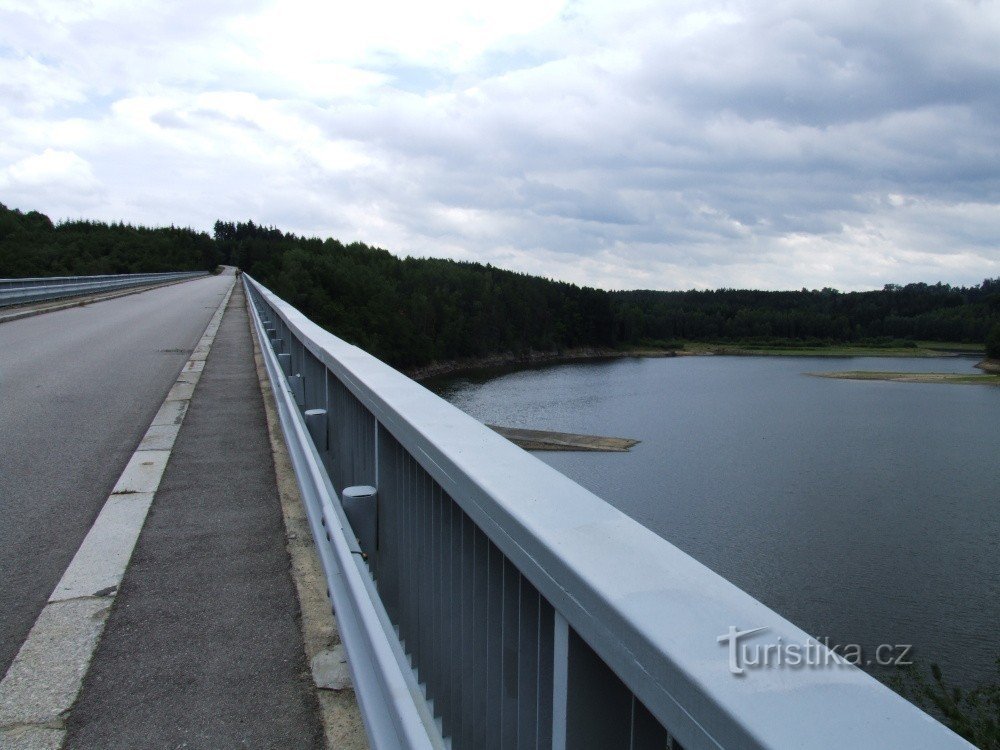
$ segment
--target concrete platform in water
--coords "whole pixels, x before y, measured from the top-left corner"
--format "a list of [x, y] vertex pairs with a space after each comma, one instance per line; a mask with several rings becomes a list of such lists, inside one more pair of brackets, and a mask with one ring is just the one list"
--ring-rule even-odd
[[526, 450], [537, 451], [586, 451], [609, 452], [625, 452], [640, 442], [639, 440], [601, 436], [576, 434], [490, 425], [486, 426]]

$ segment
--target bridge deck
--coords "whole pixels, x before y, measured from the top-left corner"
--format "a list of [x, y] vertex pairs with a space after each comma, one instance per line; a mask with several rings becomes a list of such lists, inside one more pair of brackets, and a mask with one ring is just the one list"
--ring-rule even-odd
[[[220, 306], [233, 280], [231, 273], [90, 306], [41, 315], [0, 326], [0, 512], [0, 634], [0, 746], [5, 748], [218, 747], [324, 747], [323, 723], [303, 642], [300, 608], [286, 546], [285, 527], [242, 285], [235, 286], [224, 311]], [[356, 706], [348, 690], [335, 709], [345, 748], [366, 746]], [[131, 468], [156, 464], [165, 469], [150, 490], [132, 489]], [[329, 604], [320, 587], [305, 610], [311, 619], [329, 621]], [[149, 422], [178, 427], [152, 427], [132, 455]], [[119, 565], [112, 585], [101, 582]], [[149, 497], [135, 521], [143, 492]], [[309, 583], [296, 573], [298, 587]]]

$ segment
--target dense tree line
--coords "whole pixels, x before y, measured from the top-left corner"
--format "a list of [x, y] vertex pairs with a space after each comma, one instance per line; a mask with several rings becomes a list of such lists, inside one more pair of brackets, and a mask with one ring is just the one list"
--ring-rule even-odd
[[620, 347], [638, 345], [675, 345], [684, 341], [766, 345], [848, 343], [886, 344], [918, 339], [980, 343], [997, 338], [1000, 328], [1000, 278], [969, 287], [934, 284], [889, 285], [878, 291], [842, 293], [832, 289], [777, 292], [730, 289], [679, 292], [637, 291], [608, 292], [499, 269], [488, 265], [433, 259], [399, 258], [380, 248], [298, 236], [252, 223], [216, 222], [213, 236], [187, 229], [156, 229], [95, 222], [53, 223], [41, 213], [12, 211], [0, 205], [0, 276], [17, 276], [206, 269], [225, 263], [240, 266], [326, 328], [399, 367], [413, 367], [437, 361], [510, 352], [516, 354], [581, 347]]
[[983, 342], [993, 325], [1000, 323], [1000, 279], [987, 279], [979, 286], [955, 287], [945, 284], [886, 285], [882, 290], [842, 293], [832, 289], [780, 292], [728, 289], [711, 291], [663, 292], [638, 291], [612, 293], [623, 340], [670, 339], [729, 342], [811, 343], [842, 342], [877, 344], [897, 343], [901, 340], [929, 340], [949, 342]]
[[89, 221], [71, 221], [55, 225], [46, 215], [33, 211], [23, 213], [0, 204], [0, 277], [18, 277], [68, 275], [84, 275], [212, 269], [218, 265], [219, 259], [214, 241], [207, 233], [173, 227], [152, 229], [119, 223], [111, 224]]
[[617, 343], [610, 295], [605, 292], [477, 264], [435, 259], [400, 259], [386, 251], [357, 243], [345, 245], [335, 240], [307, 239], [250, 224], [216, 223], [215, 237], [226, 262], [238, 265], [323, 326], [399, 367], [411, 367], [442, 360], [482, 356], [499, 352], [547, 351], [586, 346], [611, 347]]

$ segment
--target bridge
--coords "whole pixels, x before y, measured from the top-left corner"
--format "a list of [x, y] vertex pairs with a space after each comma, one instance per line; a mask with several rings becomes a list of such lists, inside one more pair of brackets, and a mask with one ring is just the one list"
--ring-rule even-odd
[[[816, 645], [805, 663], [740, 664], [737, 639], [775, 647], [815, 645], [809, 635], [627, 516], [382, 362], [320, 328], [255, 280], [228, 272], [0, 324], [0, 508], [0, 567], [5, 585], [0, 593], [0, 747], [157, 747], [598, 748], [968, 748], [969, 744], [863, 672]], [[342, 638], [356, 701], [317, 696], [305, 656]], [[309, 634], [315, 610], [301, 580], [305, 549], [322, 577], [321, 617], [340, 636]], [[281, 476], [286, 457], [294, 478]]]

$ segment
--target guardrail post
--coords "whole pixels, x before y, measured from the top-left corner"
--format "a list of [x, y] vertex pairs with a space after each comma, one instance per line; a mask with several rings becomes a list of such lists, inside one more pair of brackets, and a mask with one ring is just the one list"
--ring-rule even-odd
[[291, 355], [287, 353], [278, 353], [277, 358], [285, 376], [290, 378], [291, 374]]
[[362, 551], [369, 558], [377, 549], [377, 492], [375, 487], [360, 485], [346, 488], [342, 491], [342, 506]]
[[[297, 404], [301, 409], [304, 405], [304, 383], [302, 373], [296, 373], [296, 374], [288, 376], [289, 386]], [[290, 356], [288, 355], [280, 355], [283, 356]], [[289, 362], [289, 367], [291, 366]]]
[[327, 427], [327, 410], [319, 408], [305, 410], [304, 416], [307, 428], [318, 451], [321, 455], [327, 451], [329, 447]]

